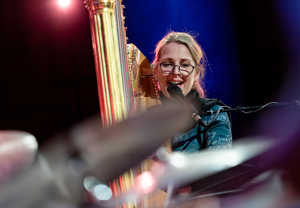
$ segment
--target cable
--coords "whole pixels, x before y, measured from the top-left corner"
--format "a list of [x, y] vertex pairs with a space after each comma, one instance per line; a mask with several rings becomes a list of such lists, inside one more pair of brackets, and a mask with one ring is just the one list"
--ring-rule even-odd
[[210, 111], [205, 112], [201, 115], [207, 115], [218, 114], [221, 112], [240, 112], [246, 114], [255, 113], [260, 111], [264, 109], [273, 105], [275, 107], [280, 107], [295, 106], [300, 107], [300, 101], [298, 100], [293, 101], [295, 102], [269, 102], [265, 104], [258, 106], [253, 106], [241, 107], [239, 106], [235, 108], [232, 108], [228, 106], [220, 106], [222, 107], [221, 110], [215, 111], [210, 110]]

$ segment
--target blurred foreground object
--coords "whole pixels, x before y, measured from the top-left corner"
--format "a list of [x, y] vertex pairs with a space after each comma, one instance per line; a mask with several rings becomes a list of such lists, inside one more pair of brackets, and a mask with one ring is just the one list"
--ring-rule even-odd
[[35, 137], [27, 132], [11, 130], [7, 130], [5, 131], [0, 131], [0, 183], [1, 183], [13, 176], [28, 166], [31, 165], [34, 160], [38, 147], [38, 145]]
[[[126, 202], [130, 202], [130, 200], [141, 200], [148, 194], [159, 189], [167, 189], [169, 198], [167, 196], [165, 207], [170, 206], [175, 206], [183, 201], [185, 201], [190, 198], [173, 198], [172, 191], [177, 188], [191, 183], [200, 179], [204, 179], [209, 176], [218, 173], [222, 174], [229, 169], [240, 165], [264, 153], [275, 145], [273, 140], [265, 138], [245, 138], [238, 141], [232, 149], [206, 150], [200, 152], [187, 154], [181, 152], [169, 153], [160, 149], [158, 152], [158, 156], [161, 162], [153, 166], [151, 172], [144, 172], [141, 176], [145, 181], [138, 180], [130, 191], [117, 198], [107, 201], [103, 201], [99, 206], [114, 207]], [[227, 180], [223, 177], [219, 177], [217, 181], [210, 181], [210, 184], [221, 183]]]
[[[16, 179], [9, 181], [0, 187], [0, 206], [12, 208], [29, 207], [50, 207], [54, 204], [62, 204], [58, 207], [78, 207], [83, 201], [83, 189], [82, 184], [84, 176], [89, 175], [94, 175], [100, 180], [106, 182], [110, 179], [114, 178], [130, 168], [135, 166], [151, 154], [168, 139], [189, 127], [192, 121], [191, 116], [192, 113], [189, 106], [171, 104], [155, 107], [135, 117], [132, 117], [109, 128], [104, 129], [100, 129], [99, 119], [92, 119], [73, 128], [69, 133], [53, 139], [51, 144], [45, 149], [41, 151], [35, 164]], [[71, 156], [76, 150], [79, 154], [75, 158]]]
[[[12, 180], [8, 180], [0, 186], [0, 206], [10, 208], [31, 207], [80, 207], [84, 201], [83, 190], [83, 178], [92, 175], [98, 180], [104, 183], [117, 177], [129, 168], [134, 167], [156, 151], [168, 138], [188, 128], [193, 121], [191, 117], [192, 113], [188, 105], [169, 104], [155, 107], [134, 117], [129, 118], [108, 128], [103, 129], [99, 128], [99, 119], [91, 119], [76, 126], [68, 132], [55, 137], [46, 149], [41, 150], [34, 165], [27, 169]], [[287, 161], [295, 161], [299, 156], [297, 149], [299, 141], [296, 136], [280, 141], [270, 140], [263, 137], [258, 138], [241, 139], [239, 143], [235, 143], [232, 149], [225, 150], [205, 151], [188, 155], [177, 153], [169, 153], [165, 151], [158, 151], [157, 156], [160, 161], [158, 166], [153, 166], [151, 174], [153, 178], [147, 173], [142, 179], [155, 179], [150, 183], [141, 181], [144, 189], [136, 186], [122, 196], [106, 201], [95, 202], [103, 206], [113, 207], [133, 199], [141, 199], [146, 195], [161, 188], [167, 188], [168, 192], [165, 207], [170, 207], [191, 201], [193, 196], [188, 196], [184, 198], [172, 198], [172, 190], [177, 187], [200, 179], [204, 179], [216, 173], [223, 174], [221, 179], [225, 179], [226, 171], [252, 161], [250, 169], [259, 171], [257, 175], [269, 170], [286, 170]], [[21, 142], [14, 150], [22, 148], [27, 145], [29, 158], [33, 158], [37, 147], [34, 137], [29, 135], [29, 140], [26, 134], [20, 134]], [[240, 207], [238, 201], [245, 202], [242, 197], [235, 201], [235, 207]], [[9, 153], [9, 150], [4, 148], [0, 154]], [[273, 197], [273, 192], [263, 191], [266, 195], [270, 193]], [[18, 138], [9, 133], [10, 138]], [[263, 208], [262, 203], [256, 205]], [[251, 199], [256, 200], [256, 195]], [[217, 183], [221, 181], [213, 181]], [[253, 193], [261, 193], [258, 191]]]

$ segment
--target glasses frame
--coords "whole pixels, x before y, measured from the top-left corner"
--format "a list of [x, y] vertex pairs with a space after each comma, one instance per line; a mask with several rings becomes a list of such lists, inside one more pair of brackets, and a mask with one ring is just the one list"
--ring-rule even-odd
[[[188, 74], [189, 75], [183, 75], [182, 72], [183, 70], [181, 69], [181, 65], [178, 65], [174, 64], [172, 69], [170, 73], [170, 74], [174, 74], [175, 68], [178, 67], [179, 73], [180, 75], [186, 77], [190, 76], [193, 72], [195, 68], [196, 67], [190, 64], [188, 65], [192, 67], [191, 73], [190, 71]], [[162, 67], [163, 69], [162, 64], [167, 64], [163, 62], [159, 64], [161, 70], [163, 73]], [[188, 72], [185, 70], [184, 70], [184, 71]]]

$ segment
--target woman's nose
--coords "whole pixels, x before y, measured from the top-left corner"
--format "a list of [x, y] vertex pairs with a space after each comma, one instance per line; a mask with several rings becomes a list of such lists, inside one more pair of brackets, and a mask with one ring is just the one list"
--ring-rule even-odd
[[180, 74], [180, 66], [179, 65], [175, 65], [173, 71], [174, 74]]

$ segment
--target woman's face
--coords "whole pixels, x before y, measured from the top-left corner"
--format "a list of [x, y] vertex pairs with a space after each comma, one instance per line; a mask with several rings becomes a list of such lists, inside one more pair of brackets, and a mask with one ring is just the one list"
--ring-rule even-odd
[[[186, 46], [182, 44], [174, 42], [171, 42], [161, 48], [160, 55], [158, 66], [158, 74], [157, 78], [162, 92], [166, 97], [171, 97], [167, 91], [168, 83], [176, 84], [182, 91], [184, 95], [188, 94], [191, 90], [193, 86], [194, 82], [198, 81], [199, 73], [196, 69], [196, 65], [194, 61], [190, 52]], [[188, 75], [180, 72], [178, 66], [188, 66], [195, 69]], [[177, 65], [171, 72], [165, 73], [163, 65], [167, 66], [170, 65]]]

